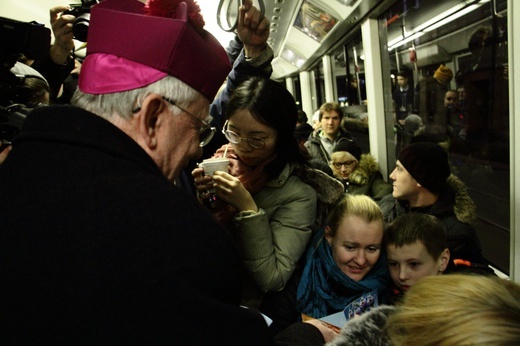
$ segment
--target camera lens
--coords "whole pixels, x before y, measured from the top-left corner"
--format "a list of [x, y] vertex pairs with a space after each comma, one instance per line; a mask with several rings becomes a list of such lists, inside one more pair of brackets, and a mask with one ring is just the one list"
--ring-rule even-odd
[[84, 13], [76, 18], [73, 25], [73, 32], [74, 38], [82, 42], [86, 42], [87, 40], [88, 26], [89, 28], [90, 13]]

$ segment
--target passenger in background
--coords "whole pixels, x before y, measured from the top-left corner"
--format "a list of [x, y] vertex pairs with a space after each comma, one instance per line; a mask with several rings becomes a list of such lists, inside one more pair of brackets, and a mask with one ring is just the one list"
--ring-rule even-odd
[[[306, 123], [296, 127], [294, 134], [300, 148], [304, 155], [309, 156], [308, 150], [305, 146], [305, 144], [314, 130], [308, 123]], [[333, 175], [332, 169], [321, 160], [309, 157], [309, 163], [311, 166], [324, 172], [330, 176], [334, 176]]]
[[419, 139], [424, 132], [424, 126], [422, 118], [416, 114], [409, 114], [404, 120], [402, 124], [398, 122], [393, 126], [397, 134], [396, 153], [396, 157], [402, 149], [411, 143], [417, 141], [418, 137]]
[[456, 110], [459, 109], [459, 95], [457, 91], [458, 90], [451, 89], [446, 92], [444, 100], [444, 105], [446, 109], [452, 109]]
[[252, 307], [258, 307], [265, 292], [283, 290], [291, 277], [311, 238], [313, 230], [317, 230], [321, 224], [323, 215], [342, 195], [342, 185], [333, 178], [309, 166], [294, 137], [294, 132], [297, 119], [297, 108], [293, 97], [283, 85], [267, 78], [249, 78], [235, 90], [226, 107], [227, 119], [223, 131], [229, 143], [217, 150], [214, 157], [227, 157], [230, 161], [229, 172], [217, 171], [213, 177], [202, 176], [203, 168], [197, 168], [192, 172], [199, 196], [203, 201], [213, 197], [207, 191], [211, 188], [216, 189], [216, 199], [212, 211], [221, 224], [230, 230], [241, 254], [249, 284], [244, 295], [243, 304]]
[[395, 107], [396, 121], [402, 123], [409, 114], [413, 112], [414, 104], [414, 96], [415, 92], [410, 83], [409, 84], [410, 72], [408, 71], [402, 70], [397, 73], [397, 85], [394, 92], [393, 98]]
[[420, 80], [418, 88], [418, 106], [419, 114], [422, 118], [425, 126], [425, 132], [428, 136], [438, 138], [433, 142], [442, 142], [447, 136], [447, 127], [446, 110], [444, 103], [445, 93], [449, 88], [449, 84], [453, 77], [453, 73], [449, 67], [441, 64], [433, 74], [433, 76], [426, 76]]
[[352, 194], [363, 194], [368, 196], [377, 201], [392, 192], [392, 187], [382, 179], [383, 177], [379, 170], [379, 166], [374, 157], [369, 154], [361, 154], [361, 150], [354, 141], [341, 141], [335, 147], [331, 156], [331, 161], [330, 165], [335, 177], [339, 179], [345, 186], [345, 192]]
[[81, 62], [79, 59], [75, 59], [75, 66], [74, 68], [67, 77], [62, 84], [61, 89], [55, 102], [57, 104], [70, 104], [72, 98], [77, 88], [78, 82], [79, 74], [81, 70]]
[[357, 77], [353, 74], [349, 74], [347, 80], [347, 100], [349, 105], [360, 105], [362, 100], [366, 100], [366, 96], [364, 97], [362, 96], [360, 101], [358, 91], [359, 85]]
[[451, 254], [453, 259], [462, 259], [478, 263], [484, 263], [481, 253], [480, 243], [474, 227], [476, 216], [475, 205], [467, 192], [464, 183], [450, 173], [447, 153], [438, 144], [419, 142], [410, 144], [400, 152], [395, 168], [390, 176], [393, 182], [393, 192], [379, 201], [386, 223], [391, 222], [399, 216], [409, 212], [417, 212], [429, 214], [437, 217], [443, 224]]
[[308, 153], [304, 145], [307, 140], [314, 130], [312, 126], [308, 123], [308, 119], [306, 113], [302, 110], [298, 110], [298, 116], [296, 124], [295, 132], [295, 136], [297, 139], [301, 149], [306, 153]]
[[50, 90], [50, 99], [53, 104], [56, 101], [62, 84], [74, 68], [75, 62], [71, 54], [74, 48], [73, 34], [72, 29], [75, 16], [62, 13], [70, 8], [67, 6], [59, 5], [50, 9], [50, 22], [54, 38], [54, 42], [50, 48], [48, 57], [41, 60], [31, 61], [29, 64], [43, 75], [49, 84]]
[[314, 112], [311, 121], [312, 119], [312, 126], [315, 131], [319, 130], [321, 128], [321, 124], [319, 118], [319, 113], [320, 113], [319, 109]]
[[[465, 143], [465, 134], [467, 125], [466, 122], [466, 117], [460, 106], [459, 95], [458, 90], [450, 89], [445, 94], [444, 104], [446, 113], [447, 127], [446, 131], [449, 143], [448, 146], [448, 151], [451, 153], [457, 153], [466, 156], [468, 153], [467, 147]], [[454, 164], [454, 160], [452, 160], [452, 164]]]
[[[31, 67], [17, 60], [14, 65], [10, 70], [10, 75], [3, 77], [2, 82], [7, 82], [2, 87], [0, 98], [3, 100], [7, 100], [14, 105], [18, 104], [28, 109], [43, 105], [49, 104], [49, 96], [50, 92], [48, 83], [40, 73]], [[11, 143], [14, 138], [20, 131], [19, 126], [12, 125], [13, 123], [22, 122], [25, 117], [26, 110], [21, 113], [13, 113], [9, 112], [9, 116], [13, 116], [13, 119], [4, 118], [0, 124], [0, 165], [4, 162], [12, 148]]]
[[48, 82], [40, 73], [31, 67], [20, 62], [16, 62], [15, 66], [9, 71], [22, 80], [22, 84], [17, 87], [16, 94], [16, 99], [12, 99], [14, 103], [22, 104], [29, 108], [34, 108], [35, 106], [44, 104], [47, 105], [50, 103], [50, 91]]
[[313, 159], [322, 161], [325, 165], [329, 164], [334, 147], [340, 142], [346, 140], [353, 140], [352, 136], [348, 133], [343, 131], [340, 125], [344, 115], [342, 110], [339, 104], [334, 102], [330, 102], [322, 105], [319, 110], [319, 119], [321, 126], [321, 130], [314, 131], [305, 144], [309, 154]]

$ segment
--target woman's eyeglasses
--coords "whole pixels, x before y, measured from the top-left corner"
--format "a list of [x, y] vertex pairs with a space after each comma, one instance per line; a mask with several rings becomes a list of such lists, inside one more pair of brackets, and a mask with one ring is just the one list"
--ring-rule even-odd
[[238, 144], [243, 140], [247, 142], [252, 148], [259, 149], [263, 148], [265, 145], [266, 140], [262, 138], [256, 137], [241, 137], [236, 133], [230, 130], [227, 130], [228, 121], [226, 121], [223, 128], [222, 132], [225, 136], [228, 141], [233, 144]]
[[355, 160], [349, 160], [351, 161], [339, 162], [334, 162], [333, 165], [335, 168], [340, 169], [342, 166], [346, 166], [344, 167], [349, 168], [353, 166], [357, 161]]

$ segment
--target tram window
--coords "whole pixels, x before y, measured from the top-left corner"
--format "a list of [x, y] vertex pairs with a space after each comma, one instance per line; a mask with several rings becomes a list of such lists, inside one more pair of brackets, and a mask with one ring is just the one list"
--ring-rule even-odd
[[[341, 95], [346, 97], [345, 106], [366, 104], [366, 92], [364, 70], [364, 60], [363, 47], [361, 35], [357, 35], [342, 48], [344, 59], [344, 79], [342, 80], [345, 84], [341, 86], [341, 89], [346, 91], [346, 95]], [[338, 84], [338, 97], [339, 93], [340, 87]]]
[[[486, 260], [506, 273], [509, 269], [509, 222], [510, 218], [509, 157], [509, 109], [507, 45], [507, 0], [465, 2], [454, 0], [437, 2], [404, 0], [395, 3], [379, 18], [382, 27], [386, 27], [388, 41], [382, 58], [387, 60], [390, 70], [386, 72], [388, 76], [393, 75], [393, 89], [397, 88], [397, 72], [405, 70], [410, 72], [414, 97], [414, 106], [406, 109], [407, 114], [414, 113], [420, 116], [425, 126], [422, 138], [442, 143], [448, 150], [452, 172], [466, 184], [470, 195], [477, 206], [478, 221], [476, 226]], [[403, 146], [402, 137], [391, 137], [386, 142], [394, 144], [393, 151]], [[453, 97], [458, 96], [458, 101], [450, 106], [444, 100], [448, 89]], [[392, 90], [386, 90], [390, 95], [386, 99], [397, 103]], [[385, 119], [393, 124], [395, 119]], [[440, 84], [439, 75], [444, 85]]]

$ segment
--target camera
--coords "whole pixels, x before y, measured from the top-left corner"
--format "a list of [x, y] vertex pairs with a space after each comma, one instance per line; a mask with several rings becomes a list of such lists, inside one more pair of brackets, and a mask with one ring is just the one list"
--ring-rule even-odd
[[63, 14], [69, 14], [75, 16], [76, 18], [73, 24], [73, 34], [75, 39], [82, 42], [87, 42], [87, 37], [90, 18], [90, 11], [91, 7], [99, 3], [99, 0], [81, 0], [81, 4], [70, 4], [70, 9], [64, 12]]

